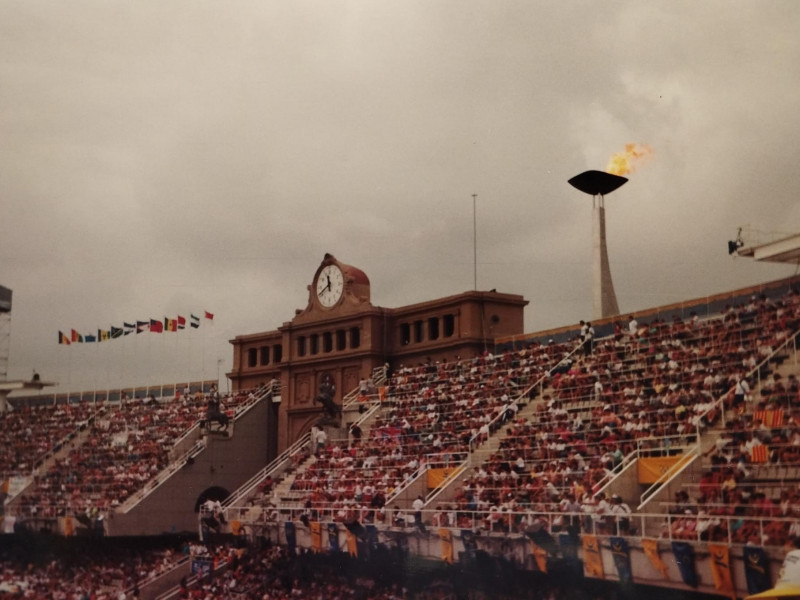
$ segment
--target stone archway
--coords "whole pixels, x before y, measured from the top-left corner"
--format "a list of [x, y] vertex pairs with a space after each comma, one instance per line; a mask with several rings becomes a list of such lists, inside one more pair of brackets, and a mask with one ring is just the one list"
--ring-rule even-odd
[[228, 490], [219, 486], [212, 486], [203, 491], [198, 497], [195, 503], [194, 512], [198, 513], [201, 505], [209, 499], [214, 500], [223, 501], [231, 494]]

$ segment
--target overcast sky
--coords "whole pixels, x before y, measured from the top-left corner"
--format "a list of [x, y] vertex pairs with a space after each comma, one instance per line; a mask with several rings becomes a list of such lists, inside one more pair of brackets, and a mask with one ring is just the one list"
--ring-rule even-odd
[[[80, 1], [0, 0], [0, 284], [13, 289], [9, 378], [29, 376], [33, 368], [65, 389], [120, 386], [211, 375], [231, 367], [230, 337], [278, 328], [308, 302], [307, 286], [326, 251], [368, 273], [374, 305], [396, 307], [473, 289], [473, 194], [477, 194], [478, 288], [522, 294], [528, 301], [527, 332], [576, 322], [591, 315], [591, 200], [565, 182], [585, 169], [605, 169], [610, 157], [629, 143], [648, 144], [654, 153], [606, 203], [609, 256], [620, 308], [624, 313], [793, 275], [794, 267], [759, 264], [727, 256], [726, 243], [743, 224], [764, 232], [800, 231], [800, 168], [800, 2], [789, 1], [439, 1]], [[195, 331], [134, 336], [88, 347], [58, 346], [58, 330], [88, 332], [134, 320], [206, 311], [216, 315]]]

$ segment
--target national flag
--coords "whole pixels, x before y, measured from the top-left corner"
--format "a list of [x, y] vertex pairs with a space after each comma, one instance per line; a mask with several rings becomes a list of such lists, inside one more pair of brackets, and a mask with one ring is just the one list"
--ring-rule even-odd
[[125, 322], [123, 324], [125, 329], [124, 334], [124, 335], [128, 335], [136, 330], [136, 325]]
[[709, 543], [708, 548], [711, 559], [711, 568], [715, 589], [729, 596], [735, 600], [736, 594], [732, 580], [729, 551], [727, 544], [715, 544]]
[[84, 341], [88, 343], [95, 342], [99, 339], [96, 336], [92, 335], [85, 335], [84, 337]]
[[110, 331], [110, 336], [113, 340], [114, 339], [121, 337], [124, 333], [122, 328], [114, 327], [116, 326], [111, 326]]
[[693, 546], [686, 542], [672, 542], [672, 547], [676, 563], [678, 567], [684, 583], [693, 588], [697, 588], [699, 581], [695, 564], [695, 552]]
[[783, 425], [784, 417], [784, 409], [774, 410], [768, 411], [767, 425], [772, 428], [779, 428]]
[[761, 444], [761, 445], [754, 446], [751, 450], [751, 461], [754, 463], [766, 463], [768, 460], [768, 449], [766, 445]]
[[79, 334], [76, 330], [72, 329], [71, 332], [71, 341], [74, 342], [79, 342], [79, 343], [83, 342], [83, 338], [81, 334]]
[[452, 539], [452, 531], [447, 528], [439, 528], [438, 532], [441, 542], [441, 557], [442, 561], [449, 564], [453, 564], [454, 560], [454, 555]]
[[211, 320], [215, 319], [214, 318], [214, 314], [211, 313], [207, 311], [205, 311], [205, 318]]
[[191, 327], [194, 328], [199, 328], [200, 324], [200, 318], [192, 314], [191, 315]]
[[163, 332], [163, 323], [159, 320], [151, 319], [150, 322], [150, 331], [153, 332], [159, 333]]
[[105, 330], [98, 329], [97, 339], [102, 342], [103, 341], [105, 341], [109, 339], [109, 331]]
[[626, 539], [614, 536], [609, 539], [612, 554], [620, 582], [632, 583], [632, 573], [630, 553], [630, 548]]
[[177, 327], [180, 331], [180, 329], [185, 329], [186, 321], [185, 317], [179, 316], [178, 315], [177, 322]]
[[328, 535], [330, 550], [332, 552], [336, 552], [340, 551], [338, 529], [337, 523], [328, 523], [327, 526]]
[[742, 549], [743, 553], [743, 559], [748, 590], [749, 594], [756, 594], [768, 590], [771, 586], [771, 582], [769, 570], [770, 561], [764, 549], [760, 547], [749, 546], [745, 545]]
[[166, 331], [173, 332], [177, 331], [178, 326], [176, 319], [164, 318], [164, 330]]
[[69, 345], [71, 342], [68, 336], [67, 336], [60, 331], [58, 331], [58, 343], [61, 344]]
[[136, 328], [136, 334], [140, 333], [149, 329], [150, 325], [151, 324], [147, 321], [138, 321], [137, 319]]
[[604, 575], [602, 560], [599, 542], [596, 535], [584, 534], [582, 538], [584, 554], [584, 565], [585, 571], [587, 576], [603, 579]]

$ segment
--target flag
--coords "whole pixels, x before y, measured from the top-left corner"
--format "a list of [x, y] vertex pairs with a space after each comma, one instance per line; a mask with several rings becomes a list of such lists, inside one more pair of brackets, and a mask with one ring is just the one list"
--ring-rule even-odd
[[177, 327], [180, 331], [180, 329], [185, 329], [186, 321], [185, 317], [179, 316], [177, 318]]
[[641, 540], [644, 553], [650, 561], [655, 570], [661, 574], [663, 578], [667, 579], [667, 569], [666, 565], [660, 557], [658, 547], [658, 543], [657, 539], [645, 538]]
[[751, 594], [756, 594], [767, 590], [771, 587], [771, 583], [769, 571], [769, 560], [764, 549], [760, 547], [748, 546], [743, 546], [743, 559], [748, 591]]
[[327, 525], [329, 544], [331, 552], [338, 552], [340, 549], [339, 545], [338, 528], [336, 523], [328, 523]]
[[136, 330], [136, 324], [133, 324], [125, 322], [123, 323], [125, 330], [124, 335], [127, 335], [132, 332]]
[[88, 343], [95, 342], [97, 341], [97, 337], [93, 335], [85, 335], [84, 337], [84, 341]]
[[768, 449], [766, 445], [761, 444], [761, 445], [754, 446], [751, 450], [751, 461], [754, 463], [764, 463], [768, 461]]
[[151, 324], [147, 321], [138, 321], [137, 319], [136, 328], [136, 332], [137, 334], [149, 329], [150, 325]]
[[547, 574], [547, 559], [548, 557], [547, 552], [532, 541], [529, 541], [530, 545], [531, 553], [533, 556], [539, 570], [543, 573]]
[[123, 330], [124, 329], [113, 326], [111, 326], [110, 331], [110, 337], [114, 339], [121, 337], [123, 334]]
[[630, 554], [630, 548], [627, 541], [621, 537], [610, 537], [609, 541], [613, 558], [618, 574], [620, 582], [624, 582], [628, 583], [632, 582], [632, 574]]
[[695, 565], [695, 554], [693, 546], [686, 542], [672, 542], [672, 547], [677, 565], [684, 583], [693, 588], [697, 587], [699, 583]]
[[293, 555], [296, 553], [296, 535], [295, 524], [288, 520], [285, 524], [286, 542], [290, 553]]
[[317, 521], [309, 523], [311, 537], [312, 547], [314, 553], [318, 553], [322, 551], [322, 530], [321, 523]]
[[176, 332], [178, 328], [176, 319], [164, 318], [164, 331]]
[[200, 321], [199, 317], [195, 316], [196, 315], [191, 314], [191, 327], [194, 328], [199, 328], [200, 325]]
[[76, 330], [72, 329], [71, 332], [71, 341], [74, 342], [83, 342], [83, 338], [81, 334], [79, 334]]
[[438, 533], [441, 542], [441, 560], [449, 564], [453, 564], [453, 558], [454, 554], [453, 552], [452, 533], [450, 529], [446, 528], [439, 528]]
[[105, 341], [109, 339], [109, 331], [103, 330], [98, 329], [98, 332], [97, 337], [100, 342]]
[[585, 534], [582, 537], [584, 556], [584, 566], [586, 574], [591, 577], [604, 578], [602, 559], [599, 543], [595, 535]]
[[153, 332], [159, 333], [163, 332], [163, 323], [159, 320], [151, 319], [150, 322], [150, 331]]
[[205, 318], [211, 320], [213, 320], [214, 316], [215, 315], [207, 311], [205, 311]]
[[64, 335], [62, 331], [58, 331], [58, 343], [61, 344], [69, 345], [71, 342], [68, 336]]
[[715, 589], [731, 597], [735, 600], [736, 596], [736, 592], [733, 585], [730, 564], [729, 547], [725, 544], [715, 544], [709, 543], [708, 548], [711, 560], [711, 568]]

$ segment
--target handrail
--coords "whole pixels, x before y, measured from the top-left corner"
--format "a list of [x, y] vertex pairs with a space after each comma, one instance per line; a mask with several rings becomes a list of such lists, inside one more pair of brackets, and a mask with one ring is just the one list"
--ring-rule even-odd
[[[190, 448], [177, 457], [172, 459], [169, 464], [122, 503], [115, 511], [126, 514], [172, 476], [176, 472], [182, 468], [186, 461], [199, 455], [206, 447], [205, 443], [198, 439], [194, 446]], [[245, 415], [248, 411], [262, 400], [272, 395], [272, 386], [261, 388], [262, 393], [238, 405], [234, 409], [233, 421]], [[190, 433], [199, 427], [199, 420], [172, 446], [174, 447]]]
[[[758, 527], [759, 539], [766, 540], [764, 533], [777, 525], [787, 529], [798, 520], [794, 518], [779, 518], [768, 516], [738, 516], [707, 514], [677, 515], [666, 513], [644, 513], [632, 512], [626, 515], [580, 511], [562, 512], [552, 510], [542, 511], [473, 510], [446, 506], [443, 510], [425, 508], [421, 509], [423, 523], [436, 527], [490, 531], [495, 533], [525, 535], [528, 528], [536, 522], [543, 526], [543, 530], [552, 533], [565, 530], [569, 522], [580, 525], [581, 531], [603, 538], [614, 536], [653, 536], [646, 532], [646, 524], [656, 521], [662, 528], [655, 537], [659, 539], [705, 543], [709, 540], [700, 539], [702, 531], [690, 531], [691, 535], [675, 535], [674, 524], [706, 523], [724, 525], [726, 540], [729, 545], [744, 545], [745, 541], [734, 544], [734, 531], [746, 524]], [[373, 524], [381, 530], [412, 531], [416, 526], [408, 509], [395, 509], [387, 504], [382, 511], [369, 507], [346, 510], [351, 515], [343, 518], [341, 505], [312, 511], [310, 518], [307, 508], [286, 508], [276, 515], [280, 521], [302, 521], [301, 516], [320, 523], [333, 523], [343, 525], [346, 519], [353, 518], [362, 523]], [[259, 523], [248, 519], [248, 507], [232, 507], [226, 518], [238, 520], [244, 525]], [[404, 526], [395, 524], [395, 517], [402, 514], [405, 518]], [[764, 546], [774, 547], [764, 542]]]
[[[783, 344], [774, 349], [771, 354], [746, 373], [745, 377], [751, 377], [754, 373], [756, 374], [775, 357], [778, 352], [786, 348], [790, 342], [796, 344], [796, 340], [800, 333], [800, 329], [786, 339]], [[698, 420], [706, 418], [710, 412], [720, 408], [719, 404], [723, 404], [721, 411], [723, 425], [725, 425], [725, 412], [724, 401], [736, 388], [735, 383], [721, 396], [703, 413], [698, 416]], [[796, 345], [795, 350], [796, 353]]]
[[221, 503], [224, 506], [230, 506], [244, 497], [248, 495], [268, 476], [273, 474], [284, 465], [286, 461], [303, 448], [308, 446], [310, 442], [310, 431], [305, 434], [266, 466], [244, 483]]
[[698, 444], [683, 455], [663, 473], [657, 479], [647, 490], [640, 495], [640, 502], [637, 510], [641, 509], [646, 503], [672, 481], [672, 479], [682, 472], [696, 460], [701, 455], [698, 441]]
[[[544, 387], [543, 382], [550, 377], [552, 370], [556, 368], [566, 360], [571, 358], [578, 350], [581, 346], [579, 345], [553, 365], [533, 383], [527, 387], [517, 396], [512, 401], [512, 403], [521, 400], [529, 395], [531, 391], [538, 386]], [[469, 441], [469, 453], [471, 454], [475, 452], [480, 444], [476, 441], [480, 436], [480, 432], [471, 437]], [[502, 410], [488, 423], [490, 434], [494, 431], [493, 427], [498, 420], [503, 419], [506, 411]]]

